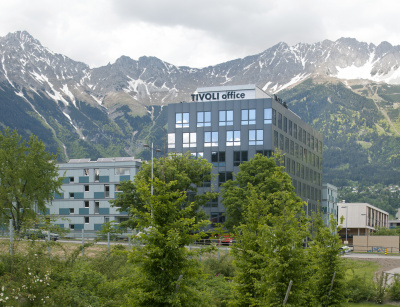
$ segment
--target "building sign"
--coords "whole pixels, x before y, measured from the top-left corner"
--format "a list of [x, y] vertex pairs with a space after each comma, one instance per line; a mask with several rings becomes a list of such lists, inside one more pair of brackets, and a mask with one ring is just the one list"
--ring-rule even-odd
[[228, 90], [224, 91], [201, 92], [200, 92], [193, 94], [191, 94], [192, 101], [195, 102], [214, 101], [229, 100], [233, 100], [254, 99], [255, 97], [255, 91], [253, 90], [240, 90], [236, 91], [232, 90]]

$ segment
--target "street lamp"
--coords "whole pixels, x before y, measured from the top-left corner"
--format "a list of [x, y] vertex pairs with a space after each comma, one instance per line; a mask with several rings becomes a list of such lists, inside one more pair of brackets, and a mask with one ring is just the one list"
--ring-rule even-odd
[[348, 242], [347, 231], [347, 227], [348, 213], [348, 206], [342, 206], [342, 208], [346, 208], [346, 219], [345, 217], [346, 221], [346, 242]]
[[[153, 197], [153, 150], [154, 152], [153, 142], [152, 142], [150, 147], [148, 144], [144, 144], [143, 147], [150, 148], [151, 150], [151, 194]], [[151, 219], [153, 216], [153, 211], [151, 208]], [[161, 152], [161, 150], [160, 149], [156, 149], [156, 152]]]

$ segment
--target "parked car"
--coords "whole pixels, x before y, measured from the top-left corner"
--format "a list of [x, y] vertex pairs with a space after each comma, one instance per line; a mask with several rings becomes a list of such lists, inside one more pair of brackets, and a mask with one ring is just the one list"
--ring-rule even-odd
[[[49, 235], [49, 231], [38, 229], [28, 229], [23, 233], [23, 237], [28, 238], [26, 239], [31, 239], [35, 240], [36, 239], [40, 239], [47, 240]], [[50, 240], [55, 241], [56, 241], [59, 239], [59, 235], [55, 233], [51, 233], [50, 231]]]
[[349, 252], [353, 249], [348, 246], [343, 246], [339, 248], [341, 254], [349, 253]]

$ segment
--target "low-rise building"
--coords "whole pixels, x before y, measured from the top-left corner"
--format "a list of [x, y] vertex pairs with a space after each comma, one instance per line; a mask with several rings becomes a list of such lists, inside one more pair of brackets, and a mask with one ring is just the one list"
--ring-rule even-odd
[[62, 163], [58, 164], [60, 176], [64, 177], [64, 181], [60, 193], [55, 195], [55, 198], [49, 207], [49, 213], [57, 218], [55, 224], [63, 228], [69, 228], [72, 237], [77, 232], [81, 233], [83, 229], [86, 234], [92, 234], [101, 229], [102, 225], [107, 222], [114, 221], [118, 223], [123, 221], [129, 218], [127, 212], [119, 212], [117, 208], [112, 207], [109, 201], [115, 198], [118, 192], [118, 187], [122, 181], [132, 180], [139, 170], [141, 166], [141, 160], [128, 157], [122, 157], [118, 158], [99, 158], [96, 162], [89, 159], [72, 159], [67, 163]]
[[342, 228], [340, 231], [340, 235], [343, 241], [344, 242], [348, 241], [349, 246], [353, 244], [353, 236], [367, 235], [368, 236], [370, 232], [374, 231], [380, 227], [387, 227], [389, 226], [388, 222], [389, 214], [385, 211], [378, 208], [367, 203], [343, 203], [338, 203], [338, 225]]

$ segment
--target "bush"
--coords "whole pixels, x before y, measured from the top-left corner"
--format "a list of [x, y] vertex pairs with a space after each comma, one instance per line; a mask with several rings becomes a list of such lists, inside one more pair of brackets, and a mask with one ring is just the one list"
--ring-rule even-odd
[[203, 269], [206, 274], [209, 274], [214, 276], [218, 275], [222, 275], [225, 277], [231, 278], [235, 276], [235, 267], [233, 263], [232, 258], [228, 255], [223, 255], [225, 256], [222, 256], [218, 259], [213, 257], [211, 258], [206, 259], [203, 263]]
[[400, 301], [400, 276], [397, 274], [396, 273], [393, 277], [393, 281], [391, 285], [389, 286], [388, 293], [390, 299], [394, 301]]
[[363, 276], [355, 274], [353, 269], [352, 271], [352, 277], [346, 281], [346, 286], [347, 291], [346, 295], [349, 302], [353, 302], [355, 303], [367, 301], [372, 301], [376, 295], [374, 283], [371, 279], [370, 281], [365, 274]]

